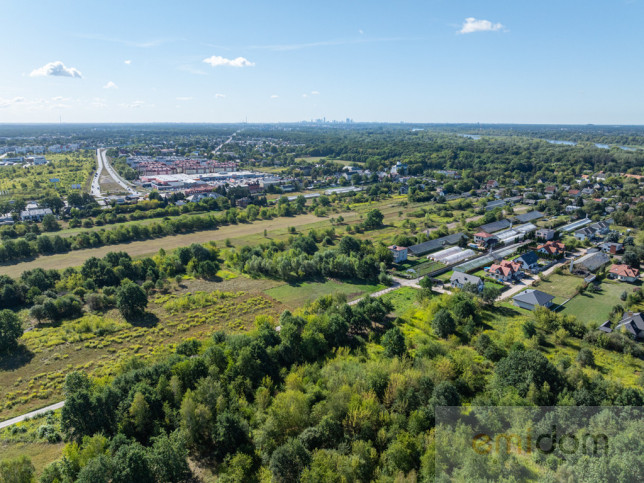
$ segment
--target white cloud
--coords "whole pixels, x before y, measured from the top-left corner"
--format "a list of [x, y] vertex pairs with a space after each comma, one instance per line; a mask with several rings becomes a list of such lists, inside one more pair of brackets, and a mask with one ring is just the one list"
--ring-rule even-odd
[[130, 60], [126, 60], [123, 62], [127, 65], [131, 65], [132, 61]]
[[279, 97], [278, 95], [274, 94], [270, 96], [271, 99], [275, 99]]
[[189, 101], [193, 100], [193, 97], [181, 96], [176, 98], [177, 101], [181, 101], [186, 102], [184, 101]]
[[242, 67], [254, 66], [255, 64], [247, 59], [243, 57], [238, 57], [234, 59], [229, 59], [219, 56], [214, 56], [209, 57], [203, 60], [203, 62], [209, 64], [213, 67], [221, 66]]
[[118, 87], [113, 81], [109, 81], [102, 87], [105, 89], [118, 89]]
[[493, 23], [489, 20], [477, 19], [473, 17], [467, 17], [464, 22], [461, 29], [457, 32], [461, 34], [466, 34], [470, 33], [488, 31], [499, 31], [505, 27], [500, 23]]
[[226, 95], [220, 93], [216, 93], [215, 96], [216, 99], [222, 99], [226, 97]]
[[25, 101], [25, 97], [15, 97], [11, 99], [8, 99], [0, 98], [0, 108], [7, 108], [19, 103], [21, 103]]
[[311, 95], [318, 95], [320, 94], [319, 91], [313, 91], [312, 90]]
[[56, 62], [51, 62], [43, 66], [32, 71], [30, 74], [31, 77], [50, 76], [57, 76], [77, 78], [82, 78], [81, 72], [76, 69], [72, 67], [68, 68], [60, 61], [54, 61]]
[[306, 94], [302, 94], [303, 99], [304, 98], [308, 98], [309, 97], [308, 94], [304, 93]]
[[364, 34], [364, 31], [362, 29], [360, 29], [358, 30], [359, 34], [362, 34], [360, 35]]

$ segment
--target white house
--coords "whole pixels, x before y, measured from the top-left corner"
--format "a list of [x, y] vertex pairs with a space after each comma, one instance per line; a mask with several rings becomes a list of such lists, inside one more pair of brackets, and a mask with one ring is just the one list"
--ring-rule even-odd
[[407, 260], [408, 251], [407, 247], [402, 247], [394, 245], [387, 247], [393, 255], [394, 263], [401, 263]]
[[472, 275], [467, 274], [463, 272], [454, 271], [450, 279], [450, 286], [461, 289], [467, 284], [471, 284], [477, 287], [478, 291], [480, 292], [484, 289], [484, 284], [483, 280], [479, 277]]

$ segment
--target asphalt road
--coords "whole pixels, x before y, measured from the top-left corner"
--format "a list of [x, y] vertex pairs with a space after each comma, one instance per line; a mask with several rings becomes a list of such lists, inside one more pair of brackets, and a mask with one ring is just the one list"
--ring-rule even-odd
[[0, 422], [0, 429], [16, 424], [34, 416], [54, 410], [62, 408], [64, 405], [64, 401], [39, 409], [16, 417], [11, 419]]
[[112, 179], [127, 192], [132, 195], [136, 195], [139, 193], [134, 189], [116, 172], [107, 159], [106, 150], [102, 148], [97, 150], [97, 170], [92, 181], [90, 194], [96, 198], [102, 198], [103, 196], [100, 190], [100, 175], [104, 168]]

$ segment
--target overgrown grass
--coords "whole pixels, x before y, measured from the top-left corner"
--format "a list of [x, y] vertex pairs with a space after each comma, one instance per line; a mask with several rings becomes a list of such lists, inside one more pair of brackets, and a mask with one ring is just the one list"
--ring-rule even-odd
[[297, 307], [302, 306], [322, 296], [326, 295], [345, 294], [349, 301], [366, 294], [372, 293], [386, 288], [384, 285], [359, 283], [341, 282], [330, 280], [322, 282], [303, 282], [299, 284], [286, 284], [266, 290], [265, 293], [275, 299], [291, 307]]

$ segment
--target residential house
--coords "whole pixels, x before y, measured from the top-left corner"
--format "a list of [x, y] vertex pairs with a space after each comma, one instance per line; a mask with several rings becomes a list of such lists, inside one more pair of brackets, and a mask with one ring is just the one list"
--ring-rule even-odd
[[[621, 320], [615, 329], [615, 331], [625, 331], [632, 337], [637, 340], [644, 340], [644, 319], [641, 313], [625, 312]], [[610, 320], [601, 325], [599, 330], [609, 333], [613, 331], [610, 328]]]
[[564, 244], [558, 241], [547, 241], [546, 243], [538, 246], [537, 248], [537, 252], [549, 255], [563, 255], [566, 249]]
[[605, 253], [614, 254], [620, 253], [624, 251], [624, 246], [622, 243], [614, 242], [605, 242], [600, 245], [601, 250]]
[[578, 230], [574, 232], [574, 237], [580, 241], [591, 240], [595, 238], [597, 232], [598, 231], [593, 228], [589, 226], [590, 227], [585, 227]]
[[20, 217], [21, 221], [32, 221], [41, 222], [44, 217], [49, 214], [54, 214], [50, 208], [30, 208], [20, 212]]
[[578, 268], [584, 269], [590, 272], [595, 272], [600, 268], [610, 262], [610, 257], [606, 254], [601, 251], [597, 250], [593, 250], [588, 252], [587, 254], [578, 259], [571, 262], [571, 270]]
[[515, 259], [514, 261], [521, 264], [523, 271], [532, 271], [538, 268], [538, 256], [536, 252], [532, 251], [528, 251]]
[[408, 247], [403, 247], [392, 245], [387, 247], [392, 254], [394, 263], [401, 263], [407, 260], [408, 252]]
[[14, 221], [11, 213], [7, 213], [5, 214], [0, 214], [0, 225], [9, 225], [14, 223]]
[[495, 180], [490, 180], [486, 183], [486, 187], [488, 190], [491, 189], [498, 188], [499, 185], [497, 181]]
[[566, 214], [567, 213], [572, 213], [578, 210], [580, 208], [574, 205], [569, 205], [565, 207]]
[[600, 221], [595, 223], [590, 226], [590, 228], [595, 230], [596, 232], [596, 236], [599, 235], [605, 235], [610, 232], [610, 224], [614, 221], [611, 219], [607, 219], [609, 220]]
[[482, 247], [487, 248], [494, 246], [498, 243], [498, 238], [495, 236], [486, 232], [481, 231], [474, 235], [474, 242], [478, 245]]
[[550, 308], [552, 306], [552, 302], [555, 297], [544, 292], [534, 289], [529, 289], [513, 297], [513, 301], [516, 306], [532, 311], [541, 306], [542, 307]]
[[450, 286], [461, 289], [467, 284], [471, 284], [477, 287], [478, 291], [480, 292], [484, 289], [484, 284], [483, 280], [479, 277], [472, 275], [467, 274], [463, 272], [454, 271], [450, 279]]
[[639, 276], [639, 270], [628, 265], [624, 264], [615, 264], [610, 267], [609, 272], [609, 277], [621, 281], [632, 283], [637, 281]]
[[538, 239], [542, 239], [548, 241], [553, 239], [555, 234], [555, 230], [544, 228], [543, 228], [536, 231], [536, 238]]
[[507, 282], [521, 278], [523, 275], [523, 271], [520, 263], [514, 261], [506, 260], [502, 260], [500, 263], [492, 265], [489, 270], [489, 274], [498, 281]]

